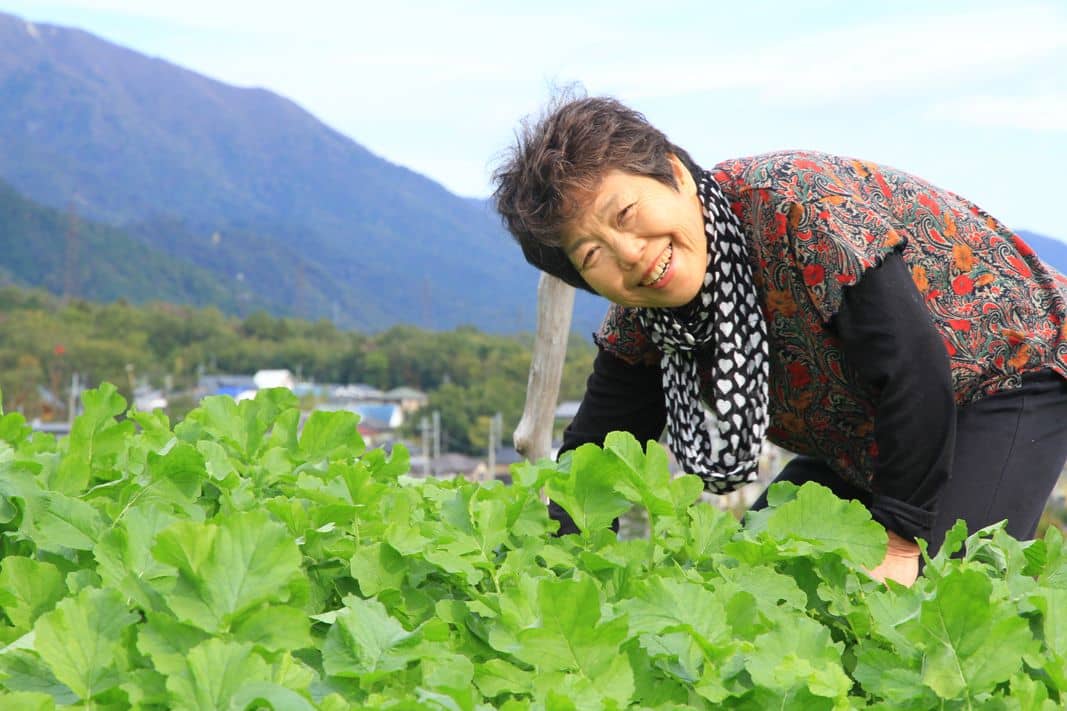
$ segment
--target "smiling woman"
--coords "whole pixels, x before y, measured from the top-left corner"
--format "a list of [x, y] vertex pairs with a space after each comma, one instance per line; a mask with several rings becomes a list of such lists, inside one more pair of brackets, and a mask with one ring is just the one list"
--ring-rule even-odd
[[654, 179], [614, 170], [606, 174], [592, 194], [583, 199], [576, 215], [561, 230], [561, 246], [582, 276], [596, 292], [621, 305], [647, 307], [678, 307], [690, 302], [700, 288], [707, 265], [707, 246], [700, 203], [692, 176], [675, 156], [669, 154], [668, 159], [675, 185], [670, 187]]
[[[844, 498], [860, 499], [890, 534], [890, 551], [873, 575], [910, 583], [918, 573], [916, 538], [925, 538], [935, 551], [958, 517], [974, 529], [1006, 518], [1010, 534], [1030, 537], [1067, 457], [1067, 280], [1043, 263], [1020, 238], [969, 201], [904, 172], [869, 162], [813, 152], [791, 151], [727, 160], [705, 171], [638, 113], [609, 98], [560, 99], [536, 122], [527, 123], [511, 153], [495, 174], [497, 208], [531, 264], [614, 303], [595, 339], [600, 349], [581, 407], [565, 434], [562, 453], [621, 429], [654, 440], [667, 428], [669, 446], [685, 470], [700, 476], [710, 492], [724, 493], [754, 479], [764, 437], [798, 454], [777, 480], [820, 482]], [[553, 508], [565, 531], [574, 529], [560, 508]]]

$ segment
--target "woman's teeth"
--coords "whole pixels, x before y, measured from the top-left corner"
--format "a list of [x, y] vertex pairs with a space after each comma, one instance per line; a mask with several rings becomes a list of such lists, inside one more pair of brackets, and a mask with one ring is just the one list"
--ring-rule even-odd
[[655, 269], [647, 281], [642, 282], [642, 286], [653, 286], [664, 276], [670, 263], [673, 252], [673, 245], [668, 245], [667, 249], [661, 254], [660, 260], [657, 264]]

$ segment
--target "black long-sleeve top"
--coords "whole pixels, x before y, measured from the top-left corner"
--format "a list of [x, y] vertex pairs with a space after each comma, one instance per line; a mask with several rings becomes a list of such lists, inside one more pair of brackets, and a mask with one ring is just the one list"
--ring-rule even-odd
[[[830, 325], [858, 376], [857, 386], [878, 393], [874, 423], [878, 454], [869, 505], [873, 518], [905, 538], [928, 537], [936, 511], [938, 494], [951, 469], [955, 435], [956, 410], [948, 357], [942, 340], [901, 256], [895, 253], [888, 255], [880, 266], [868, 270], [858, 283], [845, 289], [843, 301]], [[601, 444], [608, 431], [629, 431], [640, 441], [659, 438], [667, 421], [660, 368], [656, 365], [630, 364], [604, 351], [598, 353], [580, 409], [565, 431], [560, 454], [589, 442]], [[574, 531], [573, 524], [559, 506], [551, 505], [551, 514], [561, 522], [561, 533]]]

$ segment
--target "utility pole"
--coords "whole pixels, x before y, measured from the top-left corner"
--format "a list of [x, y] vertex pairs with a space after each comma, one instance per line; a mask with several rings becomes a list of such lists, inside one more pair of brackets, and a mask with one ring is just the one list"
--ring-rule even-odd
[[490, 480], [495, 478], [496, 464], [496, 453], [500, 445], [500, 440], [502, 436], [502, 415], [498, 412], [490, 419], [489, 426], [488, 453], [488, 475]]
[[71, 431], [72, 430], [77, 400], [79, 396], [80, 386], [80, 381], [78, 373], [72, 373], [72, 379], [68, 403], [68, 420]]
[[432, 412], [433, 438], [433, 456], [435, 461], [439, 459], [441, 455], [441, 431], [440, 412], [436, 410]]
[[426, 417], [422, 417], [419, 424], [422, 440], [423, 462], [423, 477], [429, 477], [430, 473], [430, 426]]

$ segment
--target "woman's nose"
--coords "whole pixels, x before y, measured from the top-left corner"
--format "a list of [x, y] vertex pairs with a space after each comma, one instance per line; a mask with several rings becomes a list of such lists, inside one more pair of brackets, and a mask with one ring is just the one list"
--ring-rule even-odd
[[634, 237], [626, 235], [619, 235], [615, 241], [615, 254], [621, 268], [625, 270], [629, 270], [641, 264], [644, 247], [644, 241]]

